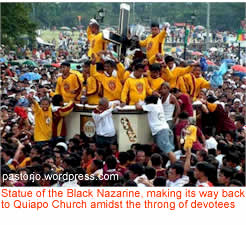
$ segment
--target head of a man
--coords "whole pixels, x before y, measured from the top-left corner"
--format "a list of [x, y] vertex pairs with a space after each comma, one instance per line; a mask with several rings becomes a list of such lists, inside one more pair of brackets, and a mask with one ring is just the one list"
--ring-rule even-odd
[[99, 101], [99, 105], [98, 106], [99, 110], [104, 111], [107, 109], [108, 109], [109, 105], [109, 101], [105, 98], [101, 98]]
[[169, 84], [167, 82], [163, 82], [165, 83], [162, 83], [161, 87], [160, 85], [159, 93], [163, 96], [165, 96], [169, 94], [170, 88]]
[[159, 24], [155, 22], [152, 22], [151, 25], [151, 33], [153, 37], [159, 34], [160, 30], [159, 28]]
[[142, 76], [144, 72], [144, 65], [142, 64], [139, 64], [135, 65], [134, 71], [134, 75], [137, 79], [142, 77]]
[[200, 77], [201, 75], [201, 71], [202, 73], [201, 68], [198, 64], [197, 66], [194, 66], [193, 69], [192, 73], [194, 74], [196, 78]]
[[92, 23], [90, 26], [91, 31], [93, 34], [97, 34], [99, 31], [99, 24], [95, 22], [96, 23]]
[[170, 69], [172, 69], [175, 63], [175, 61], [173, 57], [168, 55], [168, 56], [165, 57], [165, 61], [167, 65], [169, 68]]
[[48, 111], [50, 104], [50, 100], [46, 97], [45, 97], [41, 99], [40, 103], [40, 107], [41, 107], [43, 111]]
[[70, 67], [70, 63], [65, 62], [61, 64], [60, 70], [62, 74], [63, 78], [65, 78], [69, 75]]
[[111, 61], [112, 60], [107, 60], [106, 62], [105, 60], [104, 66], [104, 70], [110, 75], [112, 75], [112, 73], [116, 67], [115, 62]]
[[168, 171], [168, 179], [173, 182], [174, 182], [182, 177], [184, 172], [184, 167], [181, 162], [177, 162], [172, 165], [171, 166]]
[[156, 63], [154, 65], [153, 63], [150, 67], [150, 71], [151, 77], [152, 79], [156, 79], [160, 77], [161, 68], [160, 64]]

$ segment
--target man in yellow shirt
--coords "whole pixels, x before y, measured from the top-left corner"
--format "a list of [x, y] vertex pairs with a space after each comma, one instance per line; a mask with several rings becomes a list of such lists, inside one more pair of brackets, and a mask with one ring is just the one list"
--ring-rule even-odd
[[[83, 94], [86, 95], [87, 99], [87, 103], [90, 105], [98, 105], [100, 98], [99, 96], [101, 88], [101, 82], [100, 82], [93, 76], [91, 76], [90, 71], [90, 67], [91, 63], [92, 62], [88, 61], [84, 63], [83, 68], [83, 75], [85, 82], [84, 80], [83, 87]], [[99, 63], [96, 65], [97, 70], [100, 74], [101, 70], [103, 70], [103, 64], [101, 68], [98, 65], [101, 65], [101, 63]]]
[[76, 102], [80, 102], [80, 98], [82, 93], [82, 84], [80, 79], [77, 74], [73, 73], [70, 73], [70, 64], [65, 62], [61, 64], [61, 68], [62, 76], [58, 77], [56, 87], [55, 93], [51, 95], [59, 94], [62, 95], [63, 98], [66, 103], [70, 102], [71, 101]]
[[146, 48], [147, 59], [149, 60], [150, 58], [158, 53], [160, 53], [164, 55], [164, 49], [163, 51], [166, 34], [166, 28], [162, 28], [164, 29], [160, 32], [159, 24], [157, 23], [152, 23], [151, 26], [151, 35], [148, 36], [145, 40], [141, 41], [139, 41], [140, 46]]
[[126, 104], [130, 105], [134, 105], [138, 103], [140, 102], [138, 101], [144, 101], [147, 95], [152, 95], [153, 91], [150, 87], [147, 80], [143, 77], [144, 69], [144, 65], [142, 64], [137, 64], [134, 69], [134, 71], [126, 81], [123, 88], [122, 92], [121, 97], [122, 106]]
[[92, 54], [92, 60], [90, 68], [90, 75], [100, 82], [101, 82], [102, 94], [103, 97], [108, 99], [108, 101], [120, 100], [121, 96], [122, 86], [120, 79], [120, 77], [122, 73], [121, 68], [124, 67], [118, 60], [116, 63], [114, 61], [108, 60], [104, 62], [104, 73], [99, 73], [96, 68], [96, 59], [95, 54]]
[[162, 84], [162, 83], [166, 82], [160, 77], [161, 69], [161, 65], [157, 63], [155, 63], [151, 65], [150, 64], [147, 78], [144, 79], [147, 79], [150, 86], [152, 90], [157, 91], [158, 91]]
[[32, 107], [34, 114], [35, 121], [34, 132], [34, 141], [37, 142], [42, 145], [44, 143], [49, 142], [52, 137], [52, 110], [50, 104], [50, 102], [48, 98], [45, 98], [41, 99], [40, 104], [40, 105], [32, 98], [34, 97], [29, 96], [28, 100], [32, 103]]
[[192, 67], [199, 64], [195, 63], [190, 65], [191, 66], [183, 67], [176, 67], [175, 61], [173, 57], [171, 56], [166, 56], [165, 58], [165, 62], [167, 66], [166, 71], [166, 73], [162, 74], [162, 78], [169, 83], [171, 89], [172, 88], [176, 88], [177, 86], [177, 81], [179, 77], [183, 76], [188, 73], [192, 71]]
[[191, 98], [191, 100], [195, 101], [199, 95], [201, 90], [201, 89], [205, 88], [208, 89], [211, 87], [209, 82], [201, 76], [202, 70], [201, 72], [201, 68], [198, 64], [197, 66], [194, 66], [192, 72], [187, 74], [184, 76], [179, 78], [177, 82], [177, 88], [181, 90], [181, 92], [189, 94]]
[[107, 46], [108, 42], [107, 41], [103, 39], [103, 35], [101, 31], [100, 33], [100, 29], [99, 25], [96, 20], [92, 19], [87, 29], [87, 37], [89, 41], [90, 45], [89, 51], [88, 52], [88, 56], [91, 57], [93, 53], [95, 54], [96, 58], [96, 62], [98, 62], [100, 61], [100, 57], [97, 55], [99, 52], [107, 50]]

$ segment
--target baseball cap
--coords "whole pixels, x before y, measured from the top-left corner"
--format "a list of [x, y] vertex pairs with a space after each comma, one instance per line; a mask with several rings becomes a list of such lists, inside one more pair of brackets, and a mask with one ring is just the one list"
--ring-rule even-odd
[[65, 150], [66, 152], [68, 148], [68, 147], [66, 143], [62, 142], [60, 142], [55, 145], [57, 146], [62, 146]]

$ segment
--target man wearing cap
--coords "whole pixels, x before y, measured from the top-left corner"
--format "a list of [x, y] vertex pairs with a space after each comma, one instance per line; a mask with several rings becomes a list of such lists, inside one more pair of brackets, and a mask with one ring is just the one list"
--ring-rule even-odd
[[62, 76], [58, 77], [56, 87], [55, 94], [53, 93], [50, 95], [55, 96], [53, 95], [59, 94], [63, 96], [64, 102], [68, 102], [72, 101], [76, 102], [80, 102], [80, 99], [82, 91], [82, 86], [81, 82], [79, 78], [76, 74], [72, 73], [70, 73], [70, 64], [66, 62], [65, 62], [61, 64], [61, 68]]
[[90, 58], [93, 53], [96, 55], [97, 61], [95, 62], [99, 62], [100, 61], [100, 57], [97, 55], [99, 52], [107, 50], [107, 41], [103, 39], [103, 35], [101, 31], [100, 33], [100, 27], [98, 23], [95, 19], [91, 19], [89, 25], [87, 29], [87, 35], [90, 45], [89, 52], [88, 50], [88, 55]]
[[147, 59], [150, 60], [150, 58], [155, 56], [156, 54], [161, 53], [163, 56], [164, 52], [165, 51], [163, 51], [166, 34], [166, 30], [165, 26], [161, 32], [160, 31], [159, 25], [160, 24], [152, 22], [154, 23], [151, 23], [151, 35], [148, 36], [145, 40], [139, 41], [140, 46], [146, 48]]

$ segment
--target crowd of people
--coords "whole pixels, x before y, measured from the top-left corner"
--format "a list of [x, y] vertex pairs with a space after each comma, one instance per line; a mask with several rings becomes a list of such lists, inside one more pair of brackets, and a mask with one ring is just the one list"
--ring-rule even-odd
[[[109, 42], [104, 39], [97, 22], [92, 18], [87, 30], [89, 49], [87, 53], [88, 59], [74, 70], [69, 61], [73, 57], [73, 53], [60, 48], [57, 52], [55, 48], [41, 47], [32, 51], [28, 49], [18, 51], [16, 55], [12, 55], [7, 52], [6, 46], [2, 46], [0, 54], [8, 63], [1, 61], [1, 155], [1, 186], [149, 186], [170, 187], [193, 186], [203, 187], [218, 186], [245, 186], [246, 92], [246, 76], [235, 76], [234, 70], [227, 68], [231, 66], [220, 59], [221, 69], [214, 72], [209, 79], [207, 71], [207, 61], [215, 60], [205, 56], [200, 60], [188, 62], [164, 53], [164, 42], [167, 35], [166, 28], [160, 29], [157, 23], [151, 23], [151, 34], [144, 40], [139, 41], [139, 46], [146, 49], [146, 53], [142, 52], [132, 55], [129, 68], [108, 49]], [[118, 149], [117, 132], [111, 115], [117, 107], [123, 108], [130, 105], [141, 111], [146, 111], [153, 140], [152, 144], [134, 143], [127, 149]], [[92, 115], [96, 128], [96, 136], [90, 139], [83, 133], [79, 134], [75, 133], [73, 138], [66, 140], [66, 116], [71, 113], [78, 103], [95, 105]], [[39, 67], [21, 65], [10, 66], [10, 62], [24, 56], [27, 59], [35, 61]], [[19, 79], [27, 73], [40, 74], [40, 79], [25, 78]], [[52, 66], [47, 68], [40, 63], [40, 59], [49, 61]], [[69, 179], [65, 175], [73, 175], [73, 179]], [[28, 179], [34, 174], [36, 179]], [[237, 64], [231, 59], [230, 64]], [[58, 180], [56, 175], [63, 175]], [[79, 174], [82, 179], [77, 179]]]

